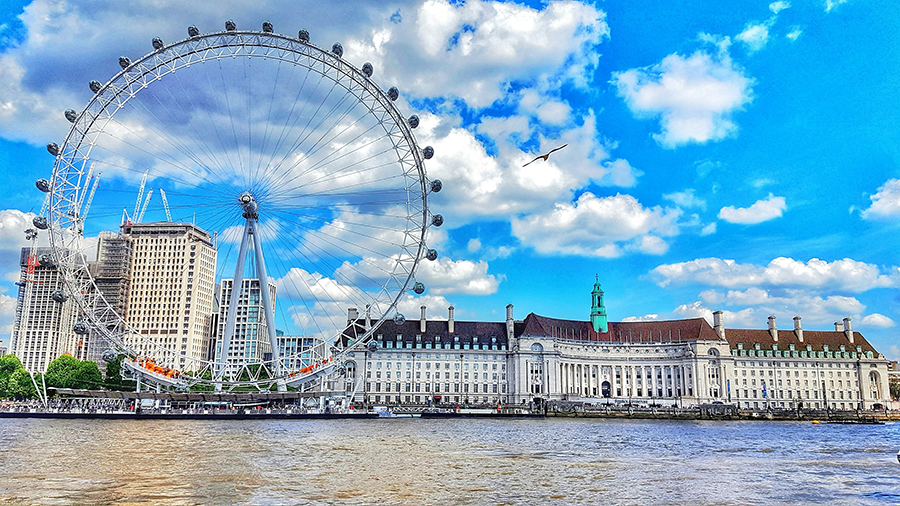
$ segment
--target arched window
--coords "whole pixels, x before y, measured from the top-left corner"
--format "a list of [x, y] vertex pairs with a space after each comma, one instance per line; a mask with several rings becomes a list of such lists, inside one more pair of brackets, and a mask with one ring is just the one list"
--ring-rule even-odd
[[531, 345], [531, 349], [532, 351], [541, 353], [545, 350], [543, 350], [543, 346], [539, 343], [535, 343]]

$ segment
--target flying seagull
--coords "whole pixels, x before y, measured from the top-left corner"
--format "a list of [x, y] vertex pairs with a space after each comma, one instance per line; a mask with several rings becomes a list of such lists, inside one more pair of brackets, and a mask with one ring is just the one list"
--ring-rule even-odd
[[522, 166], [524, 167], [538, 160], [539, 159], [543, 159], [545, 162], [549, 160], [548, 159], [549, 155], [566, 147], [568, 145], [566, 144], [551, 150], [545, 154], [537, 156], [532, 160]]

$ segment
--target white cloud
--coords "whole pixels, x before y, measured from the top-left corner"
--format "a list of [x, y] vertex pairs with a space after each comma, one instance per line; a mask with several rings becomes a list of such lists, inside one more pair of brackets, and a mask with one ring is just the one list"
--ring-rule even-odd
[[751, 52], [759, 51], [765, 46], [768, 41], [769, 35], [769, 26], [765, 23], [750, 23], [741, 33], [734, 37], [745, 44]]
[[0, 294], [0, 342], [4, 342], [9, 345], [8, 339], [13, 329], [13, 324], [15, 315], [16, 297]]
[[[539, 160], [523, 168], [536, 154], [526, 153], [517, 146], [517, 139], [529, 135], [527, 119], [520, 117], [483, 119], [474, 131], [449, 125], [457, 121], [421, 113], [422, 123], [416, 133], [420, 142], [434, 146], [437, 154], [428, 164], [429, 175], [443, 179], [444, 188], [433, 202], [433, 207], [453, 219], [451, 226], [457, 227], [477, 219], [487, 217], [504, 219], [516, 214], [536, 212], [562, 200], [570, 199], [574, 189], [581, 188], [592, 181], [599, 185], [632, 186], [641, 172], [622, 159], [610, 160], [609, 149], [597, 139], [596, 117], [590, 112], [579, 126], [574, 124], [557, 138], [550, 139], [542, 137], [536, 152], [543, 153], [567, 143], [566, 148], [552, 154], [547, 161]], [[495, 140], [497, 155], [492, 157], [477, 137], [486, 134]]]
[[[422, 282], [425, 286], [428, 294], [442, 295], [449, 294], [488, 295], [495, 293], [501, 281], [497, 276], [488, 274], [489, 265], [486, 261], [454, 260], [444, 257], [440, 257], [434, 261], [423, 260], [418, 265], [415, 276], [417, 281]], [[336, 270], [336, 277], [350, 284], [363, 282], [367, 277], [375, 277], [385, 270], [390, 268], [393, 260], [389, 258], [366, 258], [354, 264], [346, 262]]]
[[637, 252], [649, 254], [660, 254], [665, 252], [668, 245], [662, 238], [678, 234], [677, 220], [681, 210], [657, 207], [645, 208], [632, 196], [619, 194], [612, 196], [600, 198], [589, 192], [585, 192], [573, 203], [556, 203], [554, 208], [545, 212], [512, 218], [512, 233], [525, 243], [530, 244], [538, 252], [548, 254], [567, 254], [606, 257], [617, 257], [627, 252]]
[[481, 249], [481, 244], [480, 240], [476, 238], [473, 238], [468, 241], [467, 246], [467, 250], [470, 252], [475, 252]]
[[694, 189], [687, 189], [683, 191], [671, 193], [663, 195], [663, 198], [672, 202], [682, 208], [693, 208], [706, 209], [706, 201], [702, 198], [697, 196]]
[[790, 32], [786, 34], [786, 38], [787, 38], [792, 41], [796, 41], [802, 34], [803, 32], [801, 28], [795, 26], [795, 27], [792, 28]]
[[877, 313], [873, 313], [863, 317], [860, 323], [864, 326], [868, 326], [880, 328], [885, 328], [894, 327], [896, 324], [892, 319], [884, 315]]
[[770, 193], [767, 198], [756, 202], [748, 208], [736, 208], [732, 206], [723, 207], [718, 214], [718, 218], [731, 223], [744, 224], [756, 224], [780, 217], [786, 208], [785, 197], [777, 197]]
[[649, 314], [641, 316], [631, 316], [623, 318], [622, 321], [627, 322], [635, 322], [652, 321], [656, 321], [660, 318], [658, 314]]
[[701, 235], [704, 236], [710, 235], [716, 233], [717, 229], [717, 222], [713, 222], [703, 227], [701, 231]]
[[862, 211], [861, 216], [865, 219], [889, 219], [900, 215], [900, 179], [889, 179], [883, 186], [879, 187], [877, 192], [869, 198], [872, 202], [870, 207]]
[[848, 0], [825, 0], [825, 8], [826, 12], [830, 12], [837, 7], [842, 4], [847, 3]]
[[[737, 126], [732, 119], [732, 115], [752, 100], [752, 80], [744, 75], [732, 62], [724, 50], [717, 57], [702, 51], [698, 51], [688, 57], [673, 54], [666, 57], [660, 63], [646, 67], [614, 73], [612, 82], [616, 85], [619, 95], [625, 99], [630, 109], [639, 117], [659, 117], [661, 132], [653, 136], [664, 147], [671, 148], [690, 143], [702, 143], [721, 140], [736, 132]], [[722, 46], [727, 48], [727, 37]]]
[[674, 283], [686, 283], [724, 287], [771, 287], [828, 288], [832, 290], [844, 290], [859, 293], [875, 288], [900, 287], [900, 269], [894, 267], [887, 273], [883, 273], [878, 266], [846, 258], [829, 262], [814, 258], [806, 262], [800, 261], [785, 257], [774, 258], [767, 266], [737, 263], [733, 260], [714, 258], [702, 258], [686, 262], [660, 265], [651, 271], [658, 284], [664, 287]]
[[783, 10], [787, 9], [791, 6], [789, 2], [785, 1], [777, 1], [769, 4], [769, 9], [775, 14], [777, 14]]
[[[696, 318], [701, 317], [705, 319], [712, 325], [713, 323], [713, 310], [707, 307], [699, 300], [694, 302], [677, 306], [673, 312], [677, 316], [687, 318]], [[723, 311], [723, 316], [726, 327], [739, 328], [746, 328], [755, 326], [757, 324], [753, 309], [749, 308], [735, 312], [729, 311]]]

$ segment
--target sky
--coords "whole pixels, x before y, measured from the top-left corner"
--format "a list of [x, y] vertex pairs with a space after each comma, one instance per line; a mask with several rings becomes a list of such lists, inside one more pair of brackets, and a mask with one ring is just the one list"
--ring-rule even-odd
[[[399, 109], [422, 119], [415, 138], [437, 154], [425, 163], [429, 178], [443, 180], [443, 192], [429, 196], [429, 209], [444, 216], [444, 226], [428, 230], [427, 244], [441, 252], [438, 262], [421, 262], [415, 278], [429, 287], [422, 297], [403, 296], [400, 310], [415, 318], [421, 303], [437, 318], [453, 303], [457, 319], [499, 321], [511, 302], [519, 319], [532, 312], [551, 317], [587, 320], [595, 276], [602, 284], [611, 321], [711, 317], [713, 311], [723, 310], [727, 328], [765, 328], [768, 315], [776, 315], [779, 328], [790, 329], [793, 316], [802, 316], [804, 328], [826, 330], [845, 317], [890, 359], [899, 359], [900, 263], [897, 258], [900, 211], [900, 73], [900, 4], [888, 1], [836, 0], [713, 2], [659, 1], [544, 2], [438, 1], [357, 2], [225, 1], [210, 6], [165, 0], [142, 2], [34, 0], [0, 4], [0, 292], [0, 334], [7, 345], [14, 313], [19, 249], [27, 244], [22, 233], [44, 202], [33, 181], [53, 174], [53, 160], [44, 145], [64, 140], [70, 126], [63, 116], [65, 109], [81, 110], [90, 99], [89, 80], [105, 81], [119, 71], [118, 56], [138, 58], [151, 50], [150, 39], [180, 40], [190, 24], [205, 32], [221, 30], [226, 19], [253, 30], [272, 20], [276, 32], [294, 36], [300, 28], [310, 29], [312, 42], [324, 47], [341, 40], [346, 62], [375, 64], [375, 82], [400, 87]], [[277, 283], [299, 275], [305, 287], [340, 285], [365, 270], [362, 262], [324, 273], [283, 265]], [[110, 175], [96, 205], [112, 209], [133, 206], [138, 180]], [[537, 155], [565, 144], [547, 160], [524, 165]]]

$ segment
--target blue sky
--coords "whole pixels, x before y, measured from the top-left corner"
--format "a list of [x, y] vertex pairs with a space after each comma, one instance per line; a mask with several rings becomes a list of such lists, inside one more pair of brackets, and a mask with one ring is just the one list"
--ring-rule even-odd
[[[25, 224], [43, 203], [32, 181], [51, 175], [53, 161], [42, 146], [63, 140], [68, 126], [61, 113], [68, 108], [80, 109], [91, 98], [86, 82], [114, 75], [119, 54], [146, 54], [153, 36], [176, 41], [191, 23], [206, 31], [219, 30], [227, 15], [242, 27], [257, 27], [269, 19], [285, 34], [310, 26], [314, 44], [342, 40], [347, 61], [375, 63], [381, 86], [399, 83], [402, 110], [420, 115], [419, 143], [433, 145], [438, 153], [427, 165], [429, 175], [442, 179], [446, 190], [431, 199], [431, 208], [445, 216], [446, 226], [430, 232], [429, 243], [441, 251], [441, 262], [425, 264], [418, 275], [431, 289], [421, 298], [402, 302], [408, 316], [424, 301], [435, 316], [454, 303], [459, 319], [499, 320], [509, 302], [521, 319], [529, 312], [564, 318], [587, 319], [594, 276], [599, 274], [611, 319], [709, 317], [714, 310], [725, 310], [726, 326], [764, 328], [769, 314], [776, 314], [780, 328], [790, 328], [792, 316], [802, 316], [805, 329], [826, 329], [845, 317], [891, 359], [900, 358], [896, 335], [900, 312], [897, 224], [900, 213], [900, 92], [900, 42], [900, 7], [895, 2], [820, 0], [785, 2], [505, 2], [346, 2], [293, 8], [293, 2], [236, 2], [210, 8], [174, 2], [94, 2], [88, 7], [44, 0], [0, 5], [0, 181], [4, 190], [0, 210], [0, 324], [5, 342], [11, 328], [18, 254]], [[567, 143], [547, 161], [521, 166], [539, 152]]]

